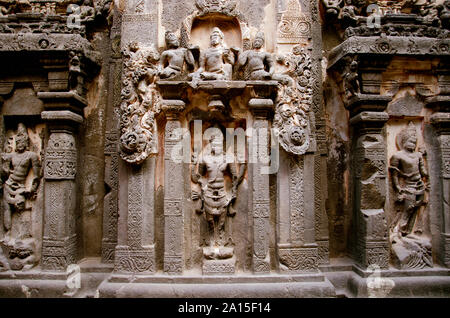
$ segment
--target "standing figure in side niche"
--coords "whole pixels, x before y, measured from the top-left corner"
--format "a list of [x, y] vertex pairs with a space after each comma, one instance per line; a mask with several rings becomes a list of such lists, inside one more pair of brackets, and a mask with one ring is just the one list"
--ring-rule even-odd
[[195, 62], [194, 57], [191, 50], [184, 48], [180, 48], [179, 41], [177, 37], [173, 32], [167, 31], [165, 35], [167, 50], [162, 53], [160, 61], [160, 68], [163, 68], [159, 75], [160, 79], [174, 79], [182, 74], [185, 62], [189, 69], [193, 69], [195, 66]]
[[238, 60], [238, 67], [241, 68], [247, 65], [249, 73], [249, 80], [271, 80], [274, 73], [275, 67], [274, 62], [270, 53], [264, 52], [261, 50], [264, 45], [264, 33], [258, 32], [253, 42], [252, 49], [244, 52], [241, 54]]
[[400, 150], [391, 157], [390, 162], [390, 168], [394, 193], [397, 203], [394, 205], [396, 214], [393, 217], [390, 228], [390, 238], [392, 255], [394, 264], [401, 269], [418, 269], [426, 267], [433, 267], [432, 249], [431, 242], [427, 233], [423, 233], [423, 229], [421, 224], [415, 224], [420, 214], [426, 210], [420, 210], [428, 203], [425, 194], [428, 187], [424, 181], [428, 176], [422, 153], [416, 151], [417, 139], [415, 125], [411, 121], [397, 136], [397, 144]]
[[[238, 172], [233, 162], [227, 162], [226, 156], [223, 152], [223, 136], [221, 132], [212, 136], [210, 140], [210, 153], [202, 156], [199, 160], [194, 158], [194, 166], [191, 172], [192, 181], [200, 185], [200, 193], [196, 191], [192, 191], [192, 199], [195, 201], [201, 200], [201, 207], [197, 209], [197, 213], [203, 213], [208, 224], [209, 232], [209, 247], [204, 248], [204, 256], [208, 259], [225, 259], [233, 256], [233, 248], [229, 247], [225, 249], [225, 222], [227, 216], [234, 216], [236, 212], [232, 206], [236, 199], [238, 185], [242, 182], [246, 165], [241, 165]], [[225, 174], [227, 170], [232, 176], [231, 196], [227, 191], [225, 183]], [[194, 170], [198, 160], [198, 173]]]
[[426, 186], [423, 179], [428, 177], [422, 153], [415, 151], [417, 143], [416, 129], [414, 125], [411, 121], [407, 128], [400, 132], [397, 137], [400, 150], [390, 158], [390, 168], [392, 175], [393, 186], [397, 196], [397, 201], [403, 203], [403, 209], [398, 217], [396, 226], [403, 237], [404, 236], [411, 234], [419, 211], [420, 207], [426, 205], [425, 194]]
[[360, 88], [358, 72], [358, 62], [354, 60], [350, 63], [349, 70], [344, 76], [344, 88], [347, 99], [349, 99], [356, 95], [356, 94], [360, 92]]
[[[8, 177], [3, 187], [4, 197], [4, 227], [6, 231], [6, 238], [10, 233], [12, 222], [12, 212], [21, 212], [25, 210], [25, 202], [27, 198], [34, 199], [40, 182], [40, 174], [41, 166], [38, 156], [33, 152], [27, 150], [29, 143], [29, 139], [26, 128], [21, 122], [18, 126], [18, 132], [15, 138], [15, 153], [7, 154], [3, 154], [2, 177]], [[33, 170], [34, 176], [30, 190], [26, 189], [25, 181], [31, 169]]]
[[190, 73], [190, 77], [194, 80], [231, 80], [232, 76], [232, 67], [235, 63], [235, 57], [234, 52], [223, 45], [224, 35], [220, 29], [216, 27], [214, 27], [210, 36], [210, 47], [200, 55], [200, 66], [196, 73]]

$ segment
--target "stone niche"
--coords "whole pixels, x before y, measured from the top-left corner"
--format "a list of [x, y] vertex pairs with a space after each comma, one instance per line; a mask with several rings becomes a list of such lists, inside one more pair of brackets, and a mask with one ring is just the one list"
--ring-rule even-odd
[[[294, 288], [286, 296], [298, 296], [304, 294], [303, 280], [313, 283], [324, 296], [333, 294], [326, 279], [319, 271], [319, 264], [328, 263], [328, 239], [316, 222], [316, 215], [323, 219], [320, 186], [321, 159], [317, 149], [315, 116], [319, 109], [320, 62], [318, 58], [317, 25], [317, 4], [295, 0], [286, 1], [286, 9], [282, 15], [283, 23], [299, 23], [303, 28], [283, 27], [282, 50], [269, 51], [265, 49], [266, 37], [263, 26], [249, 25], [245, 12], [240, 11], [239, 1], [195, 1], [195, 10], [183, 19], [179, 29], [163, 31], [165, 46], [143, 41], [129, 41], [122, 37], [123, 57], [119, 152], [122, 159], [120, 167], [119, 209], [118, 244], [115, 251], [115, 270], [100, 292], [106, 295], [116, 295], [132, 272], [138, 283], [163, 282], [159, 290], [147, 289], [148, 295], [168, 295], [171, 282], [180, 284], [189, 276], [199, 295], [206, 291], [199, 282], [215, 282], [215, 276], [225, 277], [232, 285], [219, 283], [217, 287], [220, 295], [245, 294], [244, 289], [236, 288], [244, 282], [266, 284], [260, 295], [275, 293], [288, 286]], [[273, 27], [277, 28], [276, 8], [268, 5], [266, 14], [272, 15]], [[126, 14], [138, 17], [140, 13], [130, 11]]]

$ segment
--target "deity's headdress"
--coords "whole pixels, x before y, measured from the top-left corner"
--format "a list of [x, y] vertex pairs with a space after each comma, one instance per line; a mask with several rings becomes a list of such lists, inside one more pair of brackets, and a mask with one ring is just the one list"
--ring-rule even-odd
[[15, 136], [16, 143], [20, 141], [25, 142], [28, 146], [29, 138], [26, 127], [25, 126], [23, 123], [19, 123], [16, 137]]
[[261, 32], [258, 32], [255, 36], [255, 40], [258, 39], [263, 39], [261, 40], [265, 41], [265, 35], [264, 33], [260, 31]]
[[212, 29], [211, 36], [214, 34], [218, 34], [222, 40], [224, 39], [224, 35], [222, 31], [217, 27], [215, 27]]
[[404, 149], [404, 146], [407, 140], [412, 137], [416, 140], [417, 140], [417, 133], [415, 125], [414, 126], [413, 122], [409, 122], [408, 126], [401, 130], [401, 131], [397, 136], [397, 144], [400, 149]]

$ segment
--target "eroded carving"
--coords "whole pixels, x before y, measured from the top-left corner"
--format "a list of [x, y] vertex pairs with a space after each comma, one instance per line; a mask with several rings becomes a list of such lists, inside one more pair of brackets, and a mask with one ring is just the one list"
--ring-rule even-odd
[[235, 53], [236, 49], [230, 49], [224, 46], [223, 42], [224, 38], [223, 32], [218, 27], [214, 27], [210, 36], [210, 47], [205, 51], [201, 53], [200, 58], [199, 69], [194, 73], [190, 74], [190, 78], [195, 82], [201, 80], [231, 80], [232, 76], [233, 66], [236, 60]]
[[264, 33], [260, 32], [255, 36], [252, 46], [252, 50], [248, 50], [239, 55], [238, 62], [238, 67], [240, 68], [247, 67], [248, 76], [244, 79], [255, 80], [271, 80], [275, 70], [275, 65], [271, 54], [263, 51], [262, 50], [265, 41], [264, 37]]
[[[37, 154], [27, 149], [29, 145], [29, 138], [25, 124], [19, 123], [15, 140], [15, 151], [11, 153], [6, 153], [2, 154], [2, 181], [6, 179], [3, 185], [3, 225], [6, 232], [4, 237], [0, 242], [0, 244], [12, 270], [31, 269], [37, 261], [35, 254], [35, 240], [32, 236], [31, 220], [26, 220], [27, 216], [25, 212], [26, 208], [26, 201], [35, 199], [40, 182], [41, 174], [41, 167], [40, 160]], [[27, 189], [26, 180], [31, 170], [33, 173], [33, 177], [30, 189]], [[13, 218], [13, 213], [18, 217]]]
[[121, 120], [120, 125], [121, 129], [120, 146], [122, 159], [128, 162], [137, 164], [141, 163], [151, 154], [157, 153], [157, 146], [155, 114], [159, 112], [159, 107], [160, 97], [155, 87], [155, 82], [158, 71], [158, 62], [160, 57], [157, 51], [152, 47], [140, 47], [137, 42], [131, 42], [123, 52], [124, 58], [124, 69], [121, 110]]
[[431, 246], [429, 239], [424, 236], [421, 224], [417, 224], [418, 216], [420, 213], [424, 213], [424, 208], [427, 204], [426, 192], [427, 188], [426, 179], [428, 175], [423, 154], [416, 151], [417, 141], [417, 133], [414, 125], [411, 121], [397, 136], [397, 143], [399, 151], [392, 156], [390, 160], [390, 168], [393, 187], [399, 208], [391, 224], [391, 233], [390, 237], [392, 246], [392, 250], [398, 265], [402, 268], [422, 268], [427, 266], [432, 267]]
[[279, 88], [274, 120], [274, 126], [280, 138], [279, 143], [287, 152], [299, 155], [306, 153], [310, 144], [309, 118], [308, 115], [311, 105], [312, 99], [312, 78], [311, 71], [312, 65], [310, 56], [302, 46], [298, 45], [293, 48], [293, 51], [279, 60], [287, 69], [284, 75], [277, 75], [276, 77], [281, 83]]
[[[208, 246], [203, 249], [203, 254], [206, 259], [227, 259], [232, 257], [234, 252], [233, 243], [228, 240], [225, 236], [225, 225], [227, 216], [232, 217], [237, 213], [234, 207], [236, 199], [238, 186], [242, 182], [246, 165], [240, 165], [238, 170], [235, 162], [227, 162], [227, 157], [223, 151], [223, 135], [217, 127], [208, 144], [200, 155], [194, 153], [191, 174], [193, 183], [199, 186], [199, 190], [192, 190], [192, 200], [201, 202], [196, 210], [197, 214], [203, 214], [208, 224], [209, 233], [206, 239]], [[232, 180], [231, 193], [228, 193], [225, 183], [225, 174], [230, 173]]]
[[180, 48], [179, 40], [173, 32], [167, 31], [165, 35], [166, 46], [167, 48], [161, 55], [160, 64], [161, 70], [159, 74], [160, 79], [169, 79], [174, 80], [181, 79], [185, 66], [190, 70], [194, 70], [195, 64], [194, 56], [191, 50], [198, 50], [198, 47], [188, 49], [184, 48]]

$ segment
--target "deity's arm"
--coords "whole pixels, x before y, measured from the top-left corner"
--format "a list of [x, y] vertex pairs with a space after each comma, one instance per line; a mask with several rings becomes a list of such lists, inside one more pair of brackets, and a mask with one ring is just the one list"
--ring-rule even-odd
[[398, 177], [398, 173], [400, 172], [399, 168], [400, 160], [397, 155], [393, 155], [395, 156], [392, 156], [390, 162], [390, 166], [389, 168], [391, 171], [392, 178], [394, 190], [398, 192], [401, 190]]
[[31, 190], [29, 190], [33, 193], [36, 192], [38, 187], [39, 187], [41, 175], [41, 164], [39, 159], [37, 155], [36, 154], [31, 152], [31, 158], [32, 167], [34, 175], [34, 178], [32, 182]]
[[422, 154], [419, 153], [419, 166], [420, 172], [423, 178], [424, 177], [428, 177], [428, 173], [426, 168], [425, 165], [424, 159]]
[[245, 66], [247, 62], [248, 58], [248, 52], [250, 51], [247, 51], [243, 52], [243, 53], [239, 55], [238, 62], [238, 68], [241, 68]]
[[229, 64], [234, 65], [236, 61], [235, 60], [235, 56], [233, 52], [229, 49], [224, 49], [224, 53], [223, 55], [225, 63]]
[[166, 51], [162, 53], [161, 56], [159, 63], [159, 66], [160, 70], [164, 69], [166, 64], [168, 63], [168, 55]]
[[275, 64], [271, 54], [270, 53], [266, 53], [265, 59], [265, 63], [267, 66], [269, 70], [269, 74], [273, 75], [275, 71]]
[[0, 182], [7, 179], [10, 173], [11, 156], [7, 154], [3, 154], [2, 157], [1, 174], [1, 178]]
[[185, 49], [184, 60], [185, 58], [186, 63], [190, 69], [194, 69], [195, 65], [195, 60], [192, 51], [188, 49]]
[[206, 69], [206, 60], [205, 53], [203, 52], [201, 52], [199, 62], [199, 69], [196, 71], [199, 73], [204, 72]]

